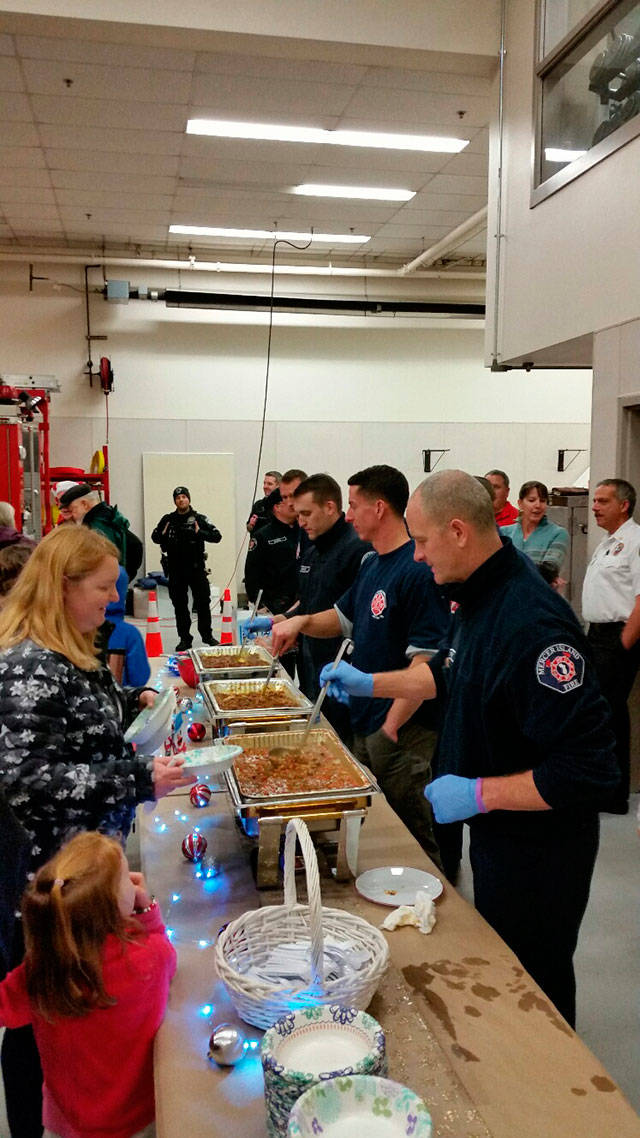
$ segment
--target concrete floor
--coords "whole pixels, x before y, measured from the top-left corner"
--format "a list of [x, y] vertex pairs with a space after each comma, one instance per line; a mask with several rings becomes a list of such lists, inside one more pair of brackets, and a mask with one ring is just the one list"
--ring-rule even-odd
[[[582, 925], [575, 960], [577, 984], [577, 1033], [618, 1083], [636, 1111], [640, 1112], [640, 1083], [637, 1076], [640, 1063], [640, 1018], [638, 1006], [638, 994], [640, 990], [640, 947], [638, 935], [638, 859], [640, 851], [637, 812], [640, 802], [640, 794], [631, 795], [630, 813], [626, 816], [601, 814], [601, 840], [588, 906]], [[466, 829], [464, 859], [458, 889], [467, 900], [473, 901], [471, 875], [466, 848], [469, 833]]]
[[[601, 815], [601, 843], [593, 880], [589, 905], [583, 922], [576, 957], [577, 992], [577, 1032], [619, 1085], [636, 1110], [640, 1113], [640, 1083], [637, 1076], [640, 1063], [640, 1018], [638, 1012], [638, 993], [640, 989], [640, 946], [638, 942], [638, 857], [640, 849], [636, 815], [640, 801], [640, 794], [634, 794], [628, 816]], [[175, 646], [175, 623], [166, 589], [160, 589], [158, 601], [164, 652], [172, 652]], [[463, 896], [472, 901], [471, 876], [466, 851], [458, 887]], [[0, 1084], [0, 1138], [8, 1138], [3, 1093]], [[137, 842], [134, 834], [129, 844], [132, 864], [137, 860]], [[219, 618], [214, 607], [214, 635], [218, 636]], [[194, 645], [201, 643], [193, 620]], [[144, 633], [144, 623], [137, 622]]]

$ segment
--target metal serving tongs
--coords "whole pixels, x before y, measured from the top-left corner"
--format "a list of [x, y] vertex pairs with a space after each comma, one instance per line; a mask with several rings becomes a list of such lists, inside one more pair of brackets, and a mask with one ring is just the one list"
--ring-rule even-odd
[[[275, 746], [268, 751], [269, 756], [279, 758], [288, 756], [299, 757], [303, 751], [309, 735], [318, 717], [327, 692], [330, 680], [327, 680], [323, 685], [312, 709], [300, 743], [295, 747]], [[333, 669], [340, 662], [346, 652], [353, 650], [353, 643], [350, 638], [345, 638], [340, 647], [333, 662]]]
[[264, 590], [260, 589], [257, 594], [256, 599], [251, 608], [249, 617], [246, 623], [241, 642], [240, 651], [239, 655], [242, 657], [244, 653], [247, 637], [247, 632], [246, 630], [250, 625], [257, 613]]
[[268, 686], [274, 675], [278, 664], [279, 655], [277, 652], [273, 657], [263, 686], [261, 690], [262, 693], [265, 692]]

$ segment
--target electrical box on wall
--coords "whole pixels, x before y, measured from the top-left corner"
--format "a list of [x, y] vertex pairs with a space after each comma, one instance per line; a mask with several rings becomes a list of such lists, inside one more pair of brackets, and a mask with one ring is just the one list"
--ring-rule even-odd
[[106, 297], [108, 301], [115, 303], [128, 303], [130, 293], [129, 282], [124, 280], [108, 280], [106, 286]]

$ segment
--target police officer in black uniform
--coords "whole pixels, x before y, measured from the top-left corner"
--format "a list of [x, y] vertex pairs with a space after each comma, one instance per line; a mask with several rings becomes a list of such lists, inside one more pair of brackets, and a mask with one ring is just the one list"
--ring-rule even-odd
[[[299, 605], [295, 611], [300, 614], [320, 612], [332, 606], [346, 591], [355, 579], [363, 558], [373, 547], [360, 539], [351, 524], [346, 521], [342, 506], [342, 492], [336, 480], [327, 474], [318, 473], [301, 482], [294, 495], [298, 523], [310, 540], [307, 549], [301, 554], [298, 567], [299, 587]], [[342, 637], [318, 639], [301, 635], [297, 665], [300, 688], [314, 702], [320, 691], [319, 674], [323, 665], [334, 659], [342, 641]], [[325, 703], [323, 711], [344, 742], [350, 746], [352, 734], [348, 709], [337, 701], [331, 700]]]
[[474, 478], [460, 471], [443, 471], [424, 481], [408, 503], [407, 522], [416, 545], [416, 558], [431, 564], [437, 584], [447, 585], [457, 605], [454, 640], [431, 661], [408, 671], [366, 675], [341, 662], [334, 674], [337, 694], [356, 693], [369, 686], [374, 695], [444, 696], [445, 710], [438, 746], [438, 775], [425, 790], [439, 823], [469, 820], [475, 906], [506, 942], [571, 1025], [575, 1023], [575, 983], [573, 955], [587, 902], [599, 837], [598, 810], [605, 809], [619, 779], [607, 704], [600, 693], [588, 643], [569, 605], [548, 586], [531, 563], [497, 533], [490, 499]]
[[189, 489], [184, 486], [177, 486], [172, 493], [176, 509], [162, 517], [151, 536], [154, 543], [158, 544], [166, 558], [166, 569], [169, 580], [169, 592], [174, 609], [179, 640], [175, 651], [185, 651], [192, 645], [188, 592], [190, 588], [197, 616], [198, 629], [204, 645], [216, 644], [212, 632], [210, 602], [210, 588], [205, 565], [206, 561], [205, 542], [220, 543], [222, 535], [213, 523], [204, 515], [192, 509]]
[[301, 481], [308, 476], [302, 471], [292, 469], [284, 474], [279, 488], [273, 491], [268, 500], [271, 513], [271, 520], [252, 534], [245, 563], [244, 578], [248, 600], [254, 602], [261, 588], [263, 592], [261, 604], [273, 614], [285, 612], [298, 598], [298, 578], [297, 565], [301, 542], [301, 532], [297, 522], [293, 495]]

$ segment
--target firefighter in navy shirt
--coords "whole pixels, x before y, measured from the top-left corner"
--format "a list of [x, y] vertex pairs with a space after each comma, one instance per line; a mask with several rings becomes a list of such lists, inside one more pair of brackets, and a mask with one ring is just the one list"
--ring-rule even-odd
[[[273, 626], [274, 648], [289, 648], [299, 635], [325, 638], [347, 635], [354, 639], [354, 661], [360, 668], [405, 668], [408, 673], [436, 652], [448, 624], [448, 609], [427, 566], [415, 563], [413, 542], [409, 539], [403, 515], [410, 491], [404, 475], [390, 466], [373, 466], [350, 477], [349, 510], [346, 516], [361, 539], [371, 542], [375, 551], [366, 557], [353, 584], [333, 607], [315, 614], [299, 616]], [[406, 699], [403, 693], [395, 699], [355, 698], [350, 705], [354, 753], [371, 768], [392, 807], [425, 850], [439, 864], [439, 852], [433, 836], [432, 815], [421, 790], [430, 777], [430, 765], [436, 737], [432, 709], [421, 709], [423, 697]]]
[[606, 807], [619, 779], [607, 704], [600, 693], [588, 645], [572, 610], [542, 579], [533, 565], [496, 531], [491, 503], [475, 479], [460, 471], [444, 471], [423, 482], [410, 501], [406, 519], [416, 544], [416, 556], [432, 566], [437, 584], [448, 585], [457, 604], [454, 641], [427, 666], [387, 675], [365, 675], [341, 664], [334, 674], [337, 692], [434, 697], [438, 690], [444, 693], [445, 705], [439, 743], [439, 771], [448, 771], [425, 788], [439, 822], [470, 821], [475, 906], [503, 938], [571, 1025], [575, 1020], [575, 981], [572, 959], [588, 898], [599, 835], [598, 811]]

